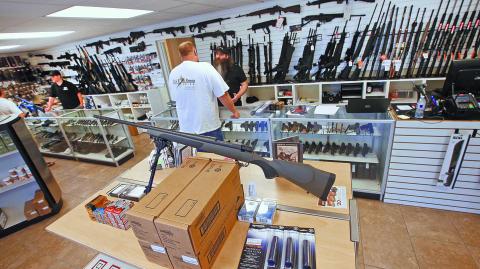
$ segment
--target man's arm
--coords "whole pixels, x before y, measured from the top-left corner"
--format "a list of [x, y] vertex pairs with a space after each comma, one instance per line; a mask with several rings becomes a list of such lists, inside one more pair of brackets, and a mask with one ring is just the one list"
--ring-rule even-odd
[[80, 106], [83, 107], [84, 107], [84, 101], [82, 93], [79, 91], [77, 94], [77, 96], [79, 100]]
[[240, 116], [239, 112], [237, 110], [234, 105], [234, 103], [228, 93], [229, 92], [225, 92], [223, 96], [218, 97], [218, 98], [222, 104], [232, 112], [232, 118], [239, 118]]
[[54, 97], [49, 97], [48, 101], [47, 106], [45, 109], [46, 113], [47, 112], [51, 111], [52, 106], [56, 103], [56, 98]]
[[233, 103], [236, 103], [246, 92], [248, 88], [248, 82], [246, 79], [245, 81], [241, 83], [240, 87], [239, 92], [235, 94], [234, 98], [232, 99]]

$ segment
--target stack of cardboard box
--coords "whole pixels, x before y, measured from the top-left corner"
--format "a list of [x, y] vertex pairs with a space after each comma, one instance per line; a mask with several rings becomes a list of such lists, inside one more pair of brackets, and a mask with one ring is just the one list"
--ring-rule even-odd
[[25, 202], [24, 209], [24, 213], [27, 220], [30, 220], [35, 218], [39, 216], [43, 216], [49, 214], [52, 210], [49, 205], [44, 196], [44, 193], [40, 190], [36, 190], [35, 194], [33, 199]]
[[239, 175], [239, 167], [236, 163], [224, 161], [213, 161], [202, 158], [190, 158], [159, 184], [127, 213], [127, 217], [130, 221], [133, 230], [148, 260], [167, 268], [184, 269], [202, 268], [203, 269], [211, 267], [229, 233], [235, 224], [237, 212], [244, 201], [244, 197]]

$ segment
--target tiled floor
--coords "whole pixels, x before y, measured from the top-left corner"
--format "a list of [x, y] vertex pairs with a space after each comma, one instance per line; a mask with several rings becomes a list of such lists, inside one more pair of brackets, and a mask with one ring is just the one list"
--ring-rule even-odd
[[[382, 268], [480, 268], [480, 216], [422, 208], [402, 206], [382, 203], [378, 201], [359, 199], [361, 241], [357, 267], [369, 269]], [[56, 164], [51, 168], [63, 191], [64, 206], [59, 214], [53, 217], [0, 240], [0, 268], [5, 269], [58, 269], [71, 269], [82, 268], [97, 254], [93, 250], [45, 231], [45, 227], [99, 189], [107, 185], [110, 181], [147, 156], [152, 148], [148, 135], [134, 137], [137, 150], [135, 158], [117, 168], [65, 160], [55, 159]]]

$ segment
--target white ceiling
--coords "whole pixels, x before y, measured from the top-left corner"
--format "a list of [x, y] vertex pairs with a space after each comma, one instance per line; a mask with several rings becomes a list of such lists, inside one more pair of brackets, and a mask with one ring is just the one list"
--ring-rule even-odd
[[[100, 0], [0, 0], [0, 32], [64, 31], [70, 30], [76, 33], [57, 38], [53, 38], [21, 40], [1, 40], [0, 45], [23, 45], [11, 50], [2, 50], [0, 53], [22, 52], [43, 49], [59, 45], [135, 28], [181, 18], [213, 12], [264, 1], [258, 0]], [[153, 13], [129, 19], [91, 19], [49, 18], [44, 16], [75, 5], [153, 10]]]

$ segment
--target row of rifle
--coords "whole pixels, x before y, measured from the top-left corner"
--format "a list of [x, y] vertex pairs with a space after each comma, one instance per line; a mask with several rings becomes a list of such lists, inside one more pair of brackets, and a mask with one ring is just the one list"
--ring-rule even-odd
[[[241, 66], [239, 67], [243, 66], [243, 47], [242, 40], [237, 38], [236, 40], [229, 40], [225, 41], [225, 44], [222, 40], [219, 45], [219, 47], [221, 47], [225, 48], [228, 52], [234, 64]], [[217, 44], [215, 43], [211, 43], [210, 46], [211, 54], [211, 58], [210, 60], [212, 65], [214, 65], [215, 59], [215, 53], [217, 49]]]
[[[475, 8], [470, 11], [474, 0], [470, 0], [468, 6], [464, 7], [465, 0], [452, 0], [448, 0], [442, 16], [439, 17], [444, 0], [441, 1], [434, 17], [434, 10], [430, 11], [429, 19], [425, 20], [427, 9], [417, 9], [413, 18], [414, 6], [400, 8], [390, 3], [384, 12], [385, 0], [376, 16], [377, 4], [370, 20], [363, 31], [360, 30], [361, 17], [358, 23], [357, 29], [353, 34], [351, 43], [342, 59], [346, 36], [346, 23], [341, 33], [336, 27], [329, 42], [319, 59], [317, 65], [312, 63], [312, 58], [315, 51], [316, 30], [310, 30], [303, 54], [295, 68], [297, 72], [293, 79], [300, 82], [315, 80], [317, 81], [338, 79], [345, 80], [370, 79], [387, 79], [421, 77], [434, 77], [445, 76], [452, 61], [458, 59], [477, 58], [480, 45], [480, 36], [479, 32], [480, 22], [480, 12], [477, 10], [480, 0], [476, 0]], [[318, 69], [312, 76], [310, 71], [316, 65]], [[337, 73], [337, 69], [342, 63], [346, 66]], [[375, 15], [377, 20], [371, 25]], [[449, 10], [452, 1], [454, 6]], [[398, 15], [402, 13], [400, 21]]]
[[[273, 63], [272, 54], [273, 54], [271, 37], [272, 36], [268, 35], [268, 42], [266, 36], [264, 36], [263, 47], [262, 50], [260, 44], [249, 37], [248, 50], [248, 72], [249, 80], [251, 85], [258, 85], [264, 83], [269, 84], [273, 83], [277, 83], [277, 76], [281, 76], [285, 77], [286, 73], [283, 75], [284, 66], [279, 63], [277, 66], [273, 67]], [[280, 59], [281, 63], [283, 58], [286, 62], [287, 60], [290, 65], [291, 55], [288, 60], [286, 54], [287, 47], [282, 47], [282, 51]], [[293, 55], [293, 50], [294, 48], [292, 43], [292, 47], [288, 49]], [[263, 73], [262, 70], [262, 59], [261, 52], [263, 49]], [[262, 74], [265, 78], [265, 81], [262, 81]], [[288, 38], [288, 33], [284, 39], [284, 41]], [[274, 78], [273, 72], [277, 72]], [[288, 72], [288, 65], [287, 70]]]

